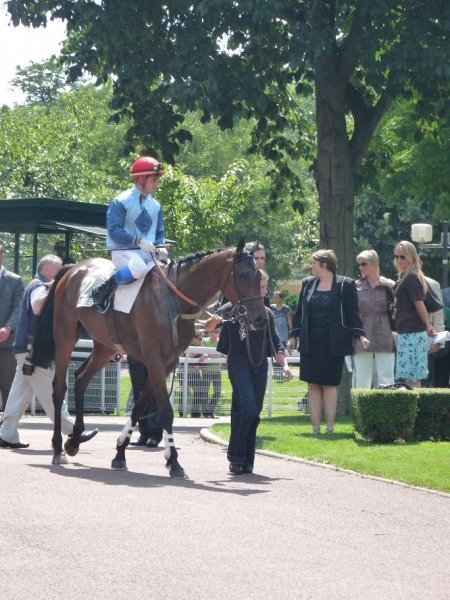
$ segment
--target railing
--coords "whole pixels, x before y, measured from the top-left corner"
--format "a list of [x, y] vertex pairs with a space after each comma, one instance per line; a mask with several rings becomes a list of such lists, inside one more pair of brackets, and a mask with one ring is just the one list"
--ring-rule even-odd
[[[208, 415], [208, 411], [213, 412], [215, 416], [231, 414], [232, 387], [228, 377], [225, 357], [219, 355], [214, 348], [199, 346], [190, 346], [185, 353], [208, 355], [208, 359], [200, 361], [196, 358], [180, 357], [179, 366], [175, 374], [168, 377], [167, 385], [171, 393], [171, 402], [176, 416], [187, 416], [193, 412], [202, 415]], [[305, 410], [307, 406], [304, 401], [308, 386], [298, 379], [299, 356], [287, 356], [294, 378], [289, 382], [284, 380], [281, 368], [268, 359], [268, 380], [263, 412], [267, 416], [271, 417], [274, 412]], [[104, 414], [121, 414], [121, 362], [111, 362], [94, 377], [85, 392], [85, 412], [98, 412]], [[70, 412], [74, 412], [74, 376], [78, 367], [89, 355], [93, 344], [92, 340], [79, 340], [72, 355], [67, 376], [68, 390], [66, 396]], [[31, 404], [31, 413], [42, 410], [38, 401], [33, 397]], [[213, 370], [214, 366], [221, 368]]]
[[[217, 356], [217, 352], [212, 348], [200, 346], [191, 346], [186, 350], [187, 354], [197, 354], [209, 355], [206, 360], [182, 356], [173, 382], [171, 377], [168, 385], [172, 387], [171, 402], [176, 414], [185, 416], [198, 413], [207, 416], [212, 406], [214, 415], [229, 415], [231, 410], [231, 401], [232, 391], [226, 367], [226, 358]], [[304, 408], [303, 400], [307, 391], [307, 385], [299, 380], [298, 375], [299, 355], [287, 357], [289, 363], [293, 372], [293, 379], [289, 382], [284, 380], [282, 369], [268, 358], [268, 379], [263, 412], [271, 418], [274, 412], [298, 410]], [[219, 397], [214, 398], [214, 386], [218, 378], [220, 372], [220, 393]], [[221, 369], [212, 370], [212, 366], [217, 366]]]

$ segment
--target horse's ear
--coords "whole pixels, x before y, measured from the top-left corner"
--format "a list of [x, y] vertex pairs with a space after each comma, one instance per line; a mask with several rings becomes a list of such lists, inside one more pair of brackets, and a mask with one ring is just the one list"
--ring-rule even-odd
[[245, 238], [241, 238], [237, 246], [236, 250], [236, 254], [238, 255], [242, 254], [245, 247]]

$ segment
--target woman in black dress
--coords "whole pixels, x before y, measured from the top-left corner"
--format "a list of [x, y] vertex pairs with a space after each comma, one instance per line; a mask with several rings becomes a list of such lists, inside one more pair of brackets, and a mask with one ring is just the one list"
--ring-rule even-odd
[[320, 250], [312, 255], [312, 276], [303, 280], [296, 311], [294, 317], [287, 350], [292, 351], [296, 344], [296, 338], [300, 338], [299, 346], [300, 356], [300, 379], [309, 383], [309, 411], [314, 434], [319, 434], [322, 410], [324, 411], [326, 423], [326, 433], [333, 433], [337, 403], [337, 387], [340, 383], [345, 355], [353, 354], [353, 338], [359, 338], [365, 349], [369, 343], [365, 336], [358, 310], [358, 301], [355, 283], [352, 279], [336, 275], [337, 260], [333, 250]]

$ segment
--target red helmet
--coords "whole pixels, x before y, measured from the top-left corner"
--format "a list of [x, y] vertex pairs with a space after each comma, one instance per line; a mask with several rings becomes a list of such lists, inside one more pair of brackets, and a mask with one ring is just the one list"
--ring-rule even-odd
[[130, 176], [135, 177], [149, 175], [156, 175], [164, 173], [164, 168], [162, 164], [160, 164], [158, 160], [152, 157], [143, 156], [145, 157], [139, 157], [134, 163], [131, 168]]

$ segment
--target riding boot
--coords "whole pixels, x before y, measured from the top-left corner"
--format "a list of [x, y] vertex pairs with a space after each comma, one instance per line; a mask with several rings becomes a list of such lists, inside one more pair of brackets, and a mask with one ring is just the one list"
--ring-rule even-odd
[[119, 285], [115, 278], [115, 276], [113, 275], [103, 283], [92, 290], [93, 305], [100, 308], [104, 308], [106, 303], [111, 297]]

